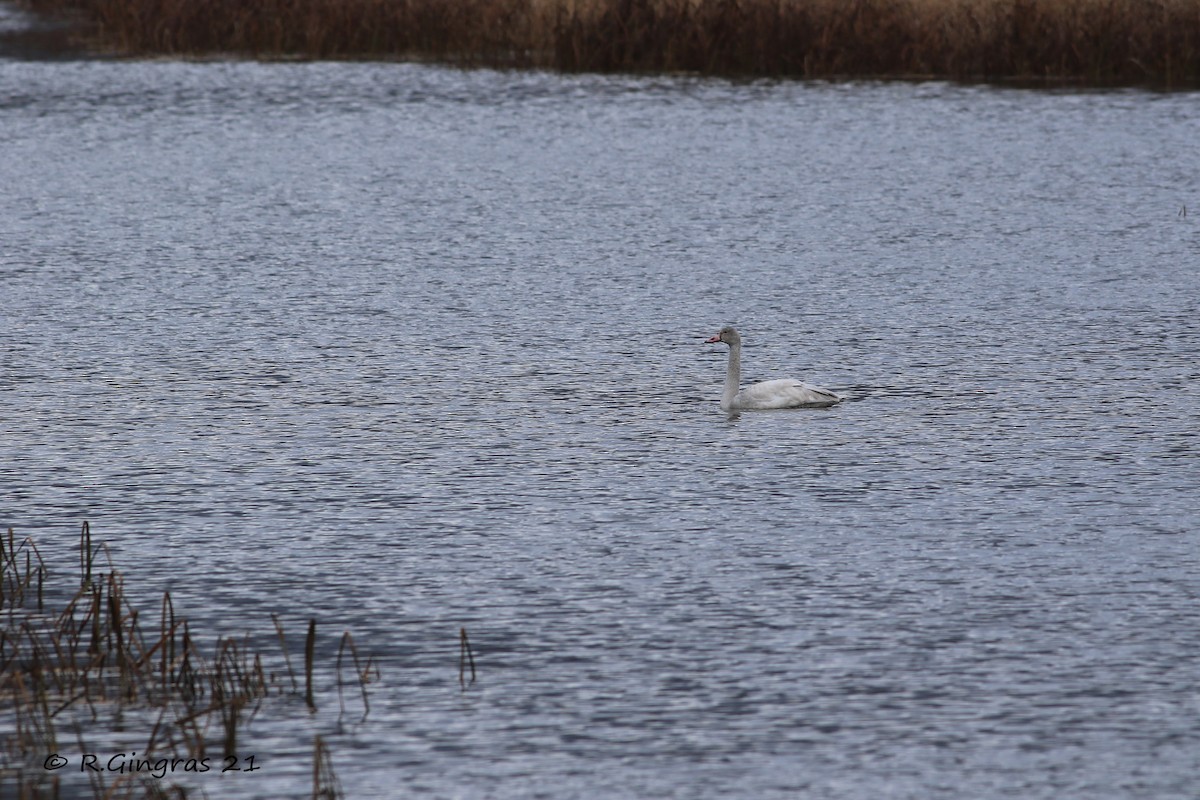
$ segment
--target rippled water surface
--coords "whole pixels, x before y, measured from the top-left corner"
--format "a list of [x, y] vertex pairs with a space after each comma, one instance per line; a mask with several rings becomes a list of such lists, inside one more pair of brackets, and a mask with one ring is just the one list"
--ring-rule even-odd
[[[1200, 155], [1196, 96], [1026, 91], [940, 85], [759, 83], [457, 71], [406, 65], [0, 61], [0, 524], [35, 538], [48, 560], [70, 572], [83, 519], [150, 609], [164, 588], [201, 629], [270, 632], [274, 612], [297, 634], [315, 616], [330, 658], [344, 629], [380, 663], [365, 722], [265, 711], [242, 738], [265, 768], [206, 786], [212, 797], [308, 797], [313, 734], [324, 734], [348, 797], [1008, 798], [1193, 797], [1200, 791], [1200, 457]], [[799, 376], [849, 398], [834, 408], [726, 416], [718, 408], [726, 351], [701, 341], [729, 322], [744, 333], [746, 380]], [[480, 679], [464, 693], [458, 685], [458, 629], [469, 629]]]

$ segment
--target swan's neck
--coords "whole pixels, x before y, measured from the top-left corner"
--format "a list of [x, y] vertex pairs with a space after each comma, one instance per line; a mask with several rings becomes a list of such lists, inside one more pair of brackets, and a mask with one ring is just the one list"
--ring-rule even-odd
[[730, 344], [727, 372], [721, 404], [722, 410], [730, 410], [733, 406], [735, 398], [739, 391], [740, 379], [740, 343]]

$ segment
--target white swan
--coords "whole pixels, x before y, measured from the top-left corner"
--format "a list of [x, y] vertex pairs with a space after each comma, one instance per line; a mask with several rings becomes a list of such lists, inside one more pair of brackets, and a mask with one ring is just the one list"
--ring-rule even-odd
[[793, 379], [778, 379], [756, 383], [739, 390], [740, 372], [741, 337], [732, 326], [725, 326], [718, 334], [707, 340], [708, 344], [722, 342], [729, 345], [729, 358], [726, 378], [720, 408], [728, 412], [805, 407], [827, 407], [839, 403], [843, 398], [827, 390], [809, 385]]

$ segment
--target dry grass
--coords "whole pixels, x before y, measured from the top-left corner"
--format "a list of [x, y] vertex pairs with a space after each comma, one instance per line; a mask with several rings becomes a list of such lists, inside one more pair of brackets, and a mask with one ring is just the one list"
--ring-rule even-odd
[[234, 54], [263, 58], [342, 58], [431, 59], [467, 65], [539, 67], [573, 71], [681, 71], [707, 74], [817, 77], [866, 76], [1076, 80], [1094, 84], [1145, 83], [1176, 85], [1200, 82], [1200, 0], [253, 0], [25, 0], [35, 9], [79, 11], [94, 41], [121, 54], [191, 56]]
[[[131, 719], [146, 723], [146, 739], [136, 750], [145, 760], [211, 758], [220, 770], [222, 758], [238, 755], [239, 733], [268, 698], [289, 692], [278, 674], [264, 667], [264, 656], [250, 647], [248, 637], [219, 638], [210, 655], [190, 633], [187, 620], [176, 617], [170, 594], [164, 594], [157, 613], [142, 614], [129, 602], [120, 572], [95, 570], [99, 548], [93, 546], [86, 522], [80, 537], [80, 576], [78, 589], [63, 592], [62, 581], [53, 582], [33, 541], [0, 533], [0, 763], [25, 766], [0, 770], [0, 787], [13, 780], [16, 798], [59, 797], [59, 776], [40, 768], [49, 754], [73, 748], [63, 729], [73, 730], [79, 753], [92, 751], [81, 730], [102, 736], [113, 719], [128, 731]], [[99, 773], [88, 774], [96, 798], [155, 798], [184, 795], [183, 791], [144, 773], [118, 775], [114, 781]], [[318, 736], [314, 761], [313, 797], [332, 798], [340, 796], [325, 747]], [[349, 648], [366, 710], [366, 684], [376, 672], [370, 660], [362, 663], [348, 634], [343, 637], [338, 659], [339, 698], [343, 650]], [[315, 623], [310, 622], [304, 669], [307, 679], [306, 698], [312, 707], [313, 647]], [[292, 694], [299, 694], [280, 625], [275, 621]], [[67, 598], [61, 608], [50, 609], [45, 597], [50, 589]]]

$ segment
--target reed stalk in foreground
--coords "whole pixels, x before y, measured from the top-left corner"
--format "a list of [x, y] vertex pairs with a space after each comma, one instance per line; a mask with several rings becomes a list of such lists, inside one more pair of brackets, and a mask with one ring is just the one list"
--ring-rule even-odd
[[476, 680], [476, 667], [473, 653], [465, 627], [460, 628], [460, 651], [459, 674], [460, 687], [465, 691], [468, 684], [465, 678], [466, 669], [469, 664], [470, 676], [470, 684], [474, 684]]
[[[47, 611], [42, 589], [49, 572], [32, 540], [18, 540], [11, 529], [0, 537], [0, 766], [0, 795], [7, 796], [12, 781], [17, 798], [57, 797], [61, 794], [60, 777], [42, 766], [63, 745], [62, 728], [74, 728], [80, 754], [93, 750], [80, 731], [84, 724], [94, 733], [107, 717], [147, 720], [149, 738], [136, 750], [143, 760], [176, 759], [182, 762], [207, 758], [211, 749], [236, 760], [239, 736], [248, 720], [267, 698], [286, 691], [245, 639], [219, 638], [211, 660], [189, 633], [187, 621], [177, 617], [169, 592], [163, 595], [157, 631], [146, 631], [126, 594], [124, 580], [117, 570], [97, 571], [89, 527], [85, 524], [80, 538], [80, 582], [73, 594], [57, 587], [66, 600], [61, 610]], [[106, 778], [104, 774], [87, 773], [96, 798], [162, 798], [168, 790], [183, 796], [183, 789], [165, 786], [159, 777], [136, 771]], [[342, 796], [331, 768], [328, 750], [318, 737], [314, 763], [322, 799]], [[352, 653], [366, 713], [366, 684], [374, 671], [370, 659], [364, 669], [348, 633], [342, 642]], [[306, 700], [312, 708], [313, 623], [306, 646]], [[343, 709], [340, 649], [337, 672], [339, 700]], [[295, 694], [296, 680], [285, 652], [285, 662]], [[283, 646], [282, 628], [276, 619], [276, 629]], [[211, 731], [219, 731], [219, 738], [210, 742]], [[128, 720], [119, 725], [129, 731]]]
[[24, 0], [33, 9], [76, 13], [93, 44], [122, 55], [237, 55], [261, 58], [308, 58], [432, 59], [464, 65], [550, 68], [571, 71], [670, 71], [749, 76], [844, 77], [848, 76], [1071, 80], [1096, 84], [1139, 83], [1178, 85], [1200, 83], [1200, 0], [254, 0]]

